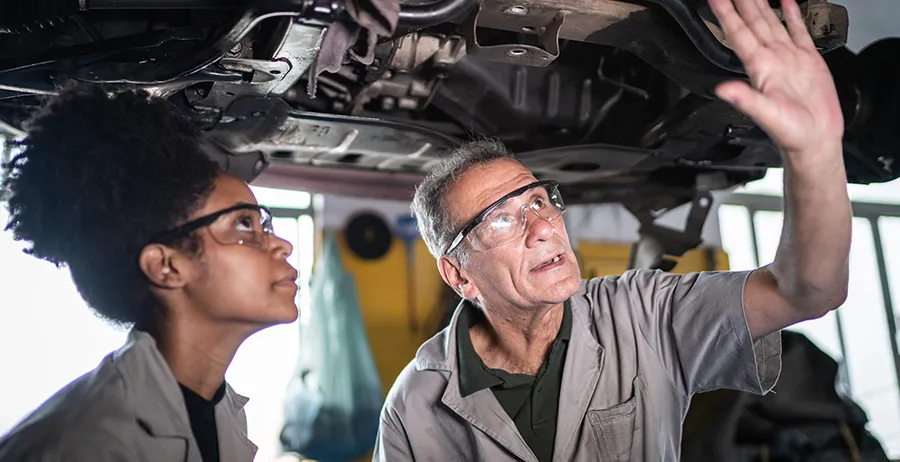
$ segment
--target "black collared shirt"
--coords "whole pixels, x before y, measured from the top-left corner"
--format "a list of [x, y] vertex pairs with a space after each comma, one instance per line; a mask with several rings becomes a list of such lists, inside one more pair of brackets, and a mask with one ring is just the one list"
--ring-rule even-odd
[[225, 394], [226, 388], [224, 381], [211, 400], [207, 400], [183, 385], [179, 384], [185, 401], [193, 435], [197, 441], [203, 462], [219, 462], [219, 446], [215, 416], [215, 406], [221, 401]]
[[540, 462], [552, 461], [557, 423], [558, 404], [564, 363], [572, 327], [571, 308], [568, 300], [564, 305], [564, 311], [560, 329], [537, 375], [511, 374], [502, 370], [488, 368], [474, 349], [469, 332], [471, 326], [484, 320], [479, 309], [465, 302], [460, 311], [457, 327], [457, 340], [459, 363], [459, 382], [461, 395], [465, 397], [483, 389], [490, 388], [498, 401], [513, 421], [524, 440]]

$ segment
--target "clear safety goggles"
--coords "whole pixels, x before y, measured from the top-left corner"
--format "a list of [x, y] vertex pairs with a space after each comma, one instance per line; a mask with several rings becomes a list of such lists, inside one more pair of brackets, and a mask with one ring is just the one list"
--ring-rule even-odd
[[488, 250], [523, 236], [527, 227], [528, 211], [533, 212], [538, 217], [551, 222], [560, 216], [566, 209], [558, 188], [558, 183], [551, 180], [545, 180], [528, 184], [509, 193], [486, 208], [473, 220], [463, 228], [443, 253], [448, 254], [457, 248], [464, 239], [468, 238], [473, 249], [477, 251]]

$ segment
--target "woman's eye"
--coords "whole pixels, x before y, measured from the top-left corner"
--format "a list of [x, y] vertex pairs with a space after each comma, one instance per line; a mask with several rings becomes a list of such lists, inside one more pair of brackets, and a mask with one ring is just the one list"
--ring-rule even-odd
[[242, 217], [237, 220], [236, 225], [236, 230], [244, 232], [250, 232], [254, 231], [254, 221], [249, 217]]

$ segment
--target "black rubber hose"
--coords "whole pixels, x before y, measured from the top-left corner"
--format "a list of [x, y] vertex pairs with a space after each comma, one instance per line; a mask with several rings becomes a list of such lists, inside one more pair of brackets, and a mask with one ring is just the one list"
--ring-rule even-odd
[[[81, 6], [79, 0], [0, 0], [0, 30], [7, 32], [22, 32], [59, 18], [65, 17], [82, 10], [141, 9], [229, 9], [246, 4], [246, 0], [87, 0]], [[454, 19], [476, 5], [478, 0], [438, 0], [432, 3], [421, 5], [403, 5], [399, 14], [398, 25], [407, 28], [422, 28], [434, 26]]]
[[711, 32], [694, 8], [689, 5], [686, 0], [644, 0], [660, 6], [668, 12], [685, 32], [688, 37], [705, 58], [714, 64], [728, 71], [745, 74], [743, 64], [733, 51], [724, 46]]
[[0, 33], [24, 33], [53, 25], [80, 11], [91, 10], [139, 9], [233, 9], [247, 4], [249, 0], [0, 0]]
[[78, 11], [78, 0], [0, 0], [0, 33], [24, 33], [50, 26]]
[[478, 0], [438, 0], [430, 4], [418, 5], [403, 5], [399, 14], [398, 27], [407, 28], [424, 28], [434, 26], [452, 20], [477, 5]]
[[232, 9], [247, 4], [247, 1], [235, 0], [87, 0], [85, 9], [90, 10], [121, 9]]

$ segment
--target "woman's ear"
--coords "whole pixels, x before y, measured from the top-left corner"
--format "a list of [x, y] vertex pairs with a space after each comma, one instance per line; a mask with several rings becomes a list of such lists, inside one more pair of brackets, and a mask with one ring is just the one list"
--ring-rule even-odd
[[161, 244], [152, 244], [144, 247], [139, 257], [139, 265], [142, 271], [152, 284], [160, 288], [175, 289], [183, 287], [187, 282], [189, 278], [190, 271], [186, 266], [180, 253], [171, 248]]

